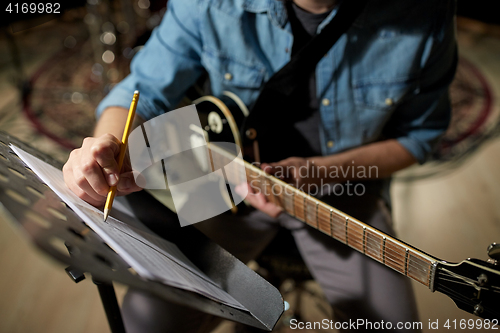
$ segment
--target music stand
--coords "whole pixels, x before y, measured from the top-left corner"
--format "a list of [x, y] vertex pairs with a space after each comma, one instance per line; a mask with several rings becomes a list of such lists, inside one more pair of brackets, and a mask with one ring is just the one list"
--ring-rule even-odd
[[11, 143], [55, 167], [61, 168], [62, 164], [22, 142], [0, 131], [0, 204], [5, 216], [20, 226], [32, 243], [41, 250], [57, 260], [69, 266], [66, 270], [76, 283], [84, 278], [83, 272], [90, 273], [99, 290], [108, 321], [112, 332], [125, 332], [112, 281], [118, 282], [133, 288], [147, 292], [157, 297], [227, 319], [271, 331], [283, 312], [283, 299], [278, 290], [249, 268], [192, 226], [180, 228], [176, 215], [144, 191], [120, 198], [142, 223], [159, 235], [176, 244], [183, 253], [203, 272], [250, 311], [245, 311], [221, 304], [201, 295], [142, 278], [130, 269], [128, 264], [108, 246], [104, 243], [102, 239], [84, 224], [80, 218], [62, 202], [60, 198], [29, 169], [9, 147]]

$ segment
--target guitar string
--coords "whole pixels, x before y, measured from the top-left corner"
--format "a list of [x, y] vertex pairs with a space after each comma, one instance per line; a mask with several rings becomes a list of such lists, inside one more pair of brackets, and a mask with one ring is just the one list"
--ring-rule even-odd
[[[365, 243], [365, 252], [371, 250], [374, 252], [380, 252], [381, 245], [373, 244], [369, 244], [369, 240], [378, 240], [371, 234], [366, 234]], [[420, 261], [425, 262], [425, 260], [418, 257], [418, 253], [412, 252], [410, 253], [412, 257], [410, 264], [413, 266], [418, 265], [425, 271], [429, 269], [430, 263], [427, 264], [415, 261], [415, 258]], [[402, 253], [394, 250], [389, 247], [385, 249], [386, 254], [394, 254], [393, 259], [397, 259], [406, 260], [406, 253]], [[363, 247], [361, 236], [354, 239], [352, 237], [350, 242], [348, 237], [348, 244], [354, 244]], [[304, 204], [301, 204], [298, 208], [296, 207], [298, 211], [308, 210], [307, 207], [312, 207], [307, 205], [304, 210]], [[345, 225], [338, 225], [337, 227], [341, 230], [341, 234], [344, 234]], [[346, 242], [340, 237], [336, 238], [344, 243]], [[348, 230], [354, 231], [353, 229], [348, 226]], [[311, 225], [311, 224], [304, 221], [306, 224]], [[378, 239], [382, 241], [382, 236]], [[304, 201], [299, 199], [299, 203], [300, 202]], [[317, 229], [321, 231], [321, 228], [317, 228]], [[354, 245], [353, 248], [358, 249]], [[313, 222], [313, 227], [316, 227]], [[306, 217], [310, 214], [306, 214]], [[324, 217], [323, 220], [327, 220]], [[332, 224], [331, 222], [328, 223]], [[398, 246], [397, 244], [394, 245]]]
[[[382, 237], [379, 238], [369, 233], [365, 235], [364, 253], [369, 255], [372, 252], [371, 258], [375, 256], [372, 254], [378, 254], [379, 260], [382, 261], [385, 253], [385, 257], [388, 258], [393, 259], [394, 262], [401, 261], [401, 265], [404, 265], [403, 261], [407, 261], [406, 252], [402, 253], [391, 248], [392, 247], [386, 247], [382, 252], [382, 243], [378, 244], [374, 244], [370, 241], [383, 241]], [[416, 254], [413, 252], [409, 252], [408, 259], [409, 261], [408, 266], [423, 272], [429, 272], [431, 263], [427, 263]], [[348, 245], [358, 250], [360, 250], [363, 246], [362, 236], [358, 237], [352, 238], [348, 238]], [[340, 234], [345, 235], [345, 225], [342, 225], [339, 229], [341, 230]], [[337, 239], [344, 243], [345, 243], [344, 237], [339, 237], [334, 233]]]
[[[390, 248], [385, 248], [385, 256], [381, 253], [381, 245], [371, 244], [368, 243], [369, 240], [376, 240], [367, 233], [364, 246], [365, 251], [359, 249], [363, 247], [362, 239], [361, 241], [358, 237], [348, 239], [348, 243], [347, 245], [376, 260], [382, 262], [385, 257], [385, 260], [394, 263], [393, 265], [387, 265], [391, 267], [395, 266], [399, 268], [403, 265], [403, 268], [410, 268], [411, 271], [417, 274], [420, 272], [420, 274], [427, 275], [431, 268], [431, 263], [426, 264], [422, 262], [423, 260], [419, 258], [412, 252], [411, 254], [413, 258], [408, 258], [409, 262], [405, 265], [406, 257], [406, 253], [398, 252]], [[380, 253], [379, 258], [377, 258], [370, 254], [370, 249], [372, 253]], [[345, 240], [339, 237], [336, 239], [345, 244]], [[303, 205], [298, 207], [298, 211], [303, 211]], [[407, 271], [404, 275], [409, 276]], [[344, 225], [341, 229], [345, 230]], [[310, 225], [309, 223], [305, 222], [306, 224]]]
[[[442, 267], [439, 272], [439, 273], [448, 277], [457, 278], [457, 277], [445, 271], [446, 268], [444, 267]], [[464, 279], [469, 279], [465, 277], [464, 277]]]
[[[411, 254], [413, 258], [408, 257], [408, 266], [417, 270], [427, 273], [430, 269], [431, 263], [426, 263], [421, 259], [416, 256], [412, 251], [409, 255]], [[394, 250], [387, 246], [384, 251], [386, 259], [392, 259], [393, 262], [398, 263], [398, 261], [401, 261], [401, 265], [405, 266], [406, 257], [406, 253], [402, 253]], [[384, 256], [381, 249], [382, 244], [378, 245], [374, 244], [368, 244], [369, 239], [374, 240], [374, 238], [370, 238], [371, 234], [367, 234], [365, 240], [365, 249], [364, 253], [367, 254], [371, 251], [376, 253], [380, 253], [378, 260], [382, 261]], [[362, 247], [363, 243], [359, 238], [353, 240], [348, 238], [348, 245], [357, 245]], [[350, 246], [358, 250], [358, 247]], [[341, 240], [345, 245], [345, 241]]]
[[[384, 247], [385, 257], [382, 253], [380, 257], [388, 259], [395, 263], [397, 265], [400, 261], [404, 260], [406, 264], [405, 270], [409, 267], [419, 270], [422, 272], [428, 273], [430, 269], [430, 264], [421, 263], [426, 261], [418, 257], [418, 253], [414, 253], [414, 252], [402, 254], [390, 248]], [[267, 174], [263, 172], [256, 172], [247, 167], [246, 166], [245, 171], [252, 177], [251, 172], [258, 177], [253, 176], [253, 178], [257, 178], [259, 179], [264, 178], [264, 182], [260, 182], [259, 186], [261, 190], [263, 186], [267, 189], [271, 186], [271, 192], [268, 196], [272, 198], [272, 202], [275, 203], [278, 201], [282, 204], [284, 200], [281, 198], [283, 191], [280, 191], [280, 195], [276, 195], [272, 190], [275, 185], [278, 185], [281, 189], [283, 185], [275, 182], [272, 175]], [[365, 253], [370, 250], [380, 253], [380, 245], [373, 244], [373, 245], [368, 244], [371, 236], [371, 240], [379, 241], [379, 239], [375, 239], [371, 234], [367, 234], [364, 236], [365, 240], [358, 240], [354, 237], [354, 243], [364, 249], [360, 251]], [[304, 221], [307, 225], [308, 208], [307, 210], [308, 205], [302, 204], [302, 209], [298, 209], [304, 211]], [[321, 217], [316, 210], [317, 228], [318, 230], [322, 230], [319, 226], [319, 217]], [[350, 243], [348, 238], [347, 244], [353, 244], [352, 237]], [[412, 259], [410, 258], [410, 254], [418, 260]], [[445, 271], [440, 272], [453, 276]], [[295, 205], [295, 196], [293, 199], [294, 201], [291, 205]], [[359, 249], [353, 246], [350, 246], [355, 249], [359, 251]], [[331, 232], [331, 223], [333, 222], [329, 221]], [[302, 197], [307, 198], [304, 194]], [[303, 201], [299, 199], [299, 202]], [[406, 261], [410, 259], [410, 262]], [[401, 263], [401, 265], [405, 265], [405, 264]], [[475, 282], [473, 279], [471, 282]], [[237, 178], [240, 180], [240, 177]], [[296, 189], [293, 191], [297, 191]]]
[[[410, 261], [406, 266], [411, 267], [425, 273], [429, 273], [430, 267], [430, 263], [426, 264], [424, 259], [419, 258], [417, 253], [411, 252], [411, 254], [414, 259], [407, 258], [407, 253], [404, 254], [404, 259], [405, 261], [409, 259]], [[348, 244], [353, 245], [364, 246], [364, 253], [371, 250], [380, 253], [380, 245], [373, 244], [369, 244], [370, 240], [380, 241], [380, 238], [375, 238], [371, 234], [367, 234], [365, 240], [365, 244], [363, 245], [361, 240], [356, 240], [360, 238], [358, 237], [354, 238], [354, 243], [352, 237], [350, 243], [348, 239]], [[390, 248], [385, 248], [385, 258], [393, 262], [397, 265], [401, 265], [402, 263], [398, 262], [403, 260], [403, 254], [394, 250]], [[277, 184], [270, 178], [266, 174], [261, 174], [257, 177], [262, 179], [262, 175], [264, 176], [264, 180], [268, 180], [269, 181], [260, 182], [259, 187], [265, 194], [268, 191], [263, 191], [263, 188], [267, 189]], [[286, 205], [286, 198], [290, 196], [288, 196], [283, 199], [281, 194], [276, 196], [271, 190], [271, 194], [267, 195], [273, 199], [271, 199], [273, 203], [279, 202], [284, 206], [284, 201]], [[300, 206], [298, 210], [301, 211], [307, 211], [303, 215], [306, 225], [307, 223], [307, 217], [310, 215], [308, 211], [308, 205], [302, 204], [302, 200], [299, 199]], [[323, 217], [322, 220], [326, 220], [325, 216], [320, 215], [316, 213], [318, 221], [318, 229], [321, 230], [319, 226], [319, 220], [320, 216]], [[296, 202], [294, 197], [293, 200], [292, 206], [294, 206]], [[360, 250], [354, 246], [350, 246], [357, 250]], [[340, 229], [345, 229], [342, 225]], [[391, 253], [395, 255], [396, 256], [391, 256]], [[374, 259], [379, 260], [378, 257]], [[303, 194], [302, 197], [306, 197]], [[288, 207], [282, 207], [286, 209]], [[330, 225], [332, 223], [329, 221]], [[380, 258], [382, 255], [379, 255]], [[339, 240], [341, 239], [339, 236]]]
[[[412, 252], [410, 248], [408, 254], [408, 261], [409, 259], [411, 265], [416, 267], [417, 266], [425, 270], [427, 270], [430, 268], [431, 262], [427, 262], [418, 255], [418, 253]], [[391, 247], [387, 247], [387, 243], [384, 250], [387, 254], [387, 252], [395, 254], [399, 256], [401, 253], [392, 249]], [[370, 239], [373, 240], [377, 241], [378, 240], [371, 235], [372, 234], [367, 234], [365, 243], [368, 243]], [[378, 246], [375, 244], [371, 247], [375, 246], [375, 250], [376, 249], [383, 245]], [[404, 255], [406, 261], [406, 252]]]
[[[430, 263], [427, 265], [414, 260], [416, 259], [407, 258], [406, 252], [403, 254], [392, 249], [388, 247], [384, 249], [385, 255], [380, 254], [381, 259], [375, 259], [382, 261], [384, 256], [386, 260], [388, 259], [393, 262], [395, 266], [408, 266], [404, 269], [406, 270], [411, 267], [413, 270], [417, 270], [426, 274], [430, 271]], [[261, 173], [256, 175], [250, 176], [259, 182], [258, 187], [262, 192], [267, 193], [268, 188], [277, 185], [283, 187], [281, 184], [275, 183], [271, 176], [264, 173]], [[364, 247], [365, 251], [364, 252], [366, 254], [366, 250], [380, 253], [380, 245], [378, 246], [375, 244], [367, 244], [369, 240], [377, 240], [370, 236], [372, 234], [367, 234], [366, 237]], [[275, 204], [278, 200], [281, 204], [284, 200], [283, 201], [281, 197], [283, 192], [282, 190], [279, 195], [275, 195], [272, 190], [266, 197], [270, 199], [267, 199]], [[359, 249], [351, 245], [357, 245], [363, 247], [362, 240], [352, 239], [351, 237], [351, 241], [348, 240], [348, 245], [359, 251]], [[304, 220], [306, 220], [308, 214], [307, 210], [308, 205], [302, 204], [298, 211], [306, 211], [304, 215]], [[235, 175], [228, 170], [227, 171], [226, 169], [227, 174]], [[416, 257], [415, 253], [411, 252], [412, 257]], [[423, 261], [423, 260], [417, 257], [418, 261]], [[403, 263], [408, 260], [411, 262]], [[308, 223], [305, 221], [306, 224], [310, 224]], [[251, 172], [249, 169], [249, 174]], [[303, 194], [302, 196], [306, 198]], [[264, 178], [264, 181], [261, 179]]]
[[[393, 262], [396, 266], [405, 265], [405, 264], [399, 262], [403, 260], [403, 256], [406, 263], [405, 271], [410, 267], [411, 267], [425, 273], [429, 273], [430, 269], [430, 264], [425, 264], [423, 259], [418, 258], [418, 253], [410, 253], [413, 257], [417, 257], [416, 260], [410, 258], [406, 251], [404, 255], [390, 248], [385, 248], [383, 252], [385, 252], [385, 259]], [[274, 182], [272, 178], [266, 174], [261, 174], [253, 178], [265, 178], [259, 182], [259, 187], [262, 192], [266, 193], [270, 186], [271, 187], [271, 193], [266, 196], [274, 203], [279, 202], [286, 211], [286, 199], [289, 195], [283, 199], [282, 196], [283, 191], [277, 195], [272, 191], [273, 186], [278, 185], [283, 186]], [[354, 245], [360, 246], [364, 249], [364, 253], [371, 250], [380, 253], [380, 245], [374, 244], [373, 245], [369, 244], [370, 239], [373, 241], [380, 241], [380, 238], [372, 236], [372, 234], [366, 234], [364, 242], [357, 237], [351, 239], [350, 243], [348, 238], [347, 244], [359, 251]], [[312, 215], [309, 212], [307, 203], [302, 204], [302, 200], [298, 199], [302, 207], [299, 207], [299, 211], [304, 211], [303, 215], [306, 225], [307, 223], [307, 218]], [[327, 220], [330, 225], [330, 232], [332, 222], [329, 217], [327, 219], [324, 215], [320, 215], [316, 209], [317, 229], [321, 230], [318, 219]], [[470, 285], [459, 280], [457, 281], [442, 278], [440, 279], [458, 284]], [[458, 278], [444, 271], [440, 271], [440, 275], [446, 275], [447, 277]], [[293, 198], [292, 206], [295, 206], [296, 201], [294, 196]], [[344, 230], [344, 226], [338, 225], [339, 228]], [[304, 194], [300, 196], [307, 198]], [[379, 257], [384, 257], [382, 253]], [[406, 275], [408, 275], [409, 271], [406, 271]], [[349, 225], [347, 229], [348, 236]], [[390, 256], [392, 252], [394, 256]], [[379, 260], [377, 257], [373, 259]], [[412, 260], [409, 262], [406, 260]]]
[[[374, 259], [378, 261], [382, 262], [384, 257], [386, 261], [388, 260], [394, 263], [394, 265], [398, 267], [403, 266], [404, 269], [406, 265], [413, 270], [419, 271], [425, 275], [430, 271], [431, 263], [426, 264], [418, 261], [424, 261], [416, 256], [412, 251], [411, 255], [417, 258], [418, 262], [417, 260], [408, 258], [409, 262], [405, 265], [406, 257], [406, 253], [403, 254], [392, 249], [387, 247], [384, 251], [386, 255], [383, 255], [381, 249], [382, 245], [378, 246], [375, 244], [369, 244], [368, 241], [374, 239], [370, 234], [366, 234], [365, 243], [364, 247], [365, 249], [364, 253]], [[362, 253], [364, 252], [360, 249], [363, 245], [362, 241], [359, 237], [348, 239], [348, 245]], [[380, 253], [379, 258], [374, 258], [374, 256], [370, 256], [370, 250], [376, 253], [376, 252]], [[340, 237], [336, 239], [345, 244], [345, 240]], [[345, 228], [343, 224], [342, 228], [342, 233], [344, 233]], [[299, 207], [299, 211], [300, 211], [302, 207]], [[356, 247], [357, 244], [360, 248]]]
[[[438, 285], [436, 289], [438, 291], [440, 291], [444, 293], [453, 298], [454, 297], [460, 301], [464, 303], [469, 305], [474, 306], [478, 303], [476, 302], [475, 302], [451, 288], [443, 285]], [[441, 278], [439, 275], [442, 275], [443, 271], [439, 271], [438, 274], [438, 279]], [[492, 309], [488, 309], [488, 311], [492, 312]]]
[[[470, 281], [471, 283], [475, 283], [478, 282], [478, 281], [461, 275], [456, 273], [452, 274], [451, 274], [452, 272], [445, 266], [440, 270], [440, 274], [444, 274], [450, 277]], [[491, 286], [491, 287], [496, 289], [500, 289], [500, 287]], [[456, 276], [459, 275], [461, 276]]]
[[[371, 255], [370, 257], [382, 263], [385, 257], [385, 262], [386, 266], [390, 266], [390, 267], [395, 266], [400, 269], [405, 271], [406, 274], [402, 274], [412, 277], [408, 274], [416, 275], [420, 275], [421, 274], [426, 275], [430, 272], [431, 268], [431, 264], [425, 265], [419, 263], [408, 261], [410, 262], [406, 263], [406, 259], [402, 259], [394, 257], [391, 255], [386, 253], [385, 255], [380, 258], [375, 258]], [[392, 262], [394, 265], [388, 265], [388, 261]]]
[[[408, 258], [409, 261], [406, 265], [403, 261], [407, 261], [406, 252], [404, 254], [388, 247], [384, 249], [386, 261], [388, 259], [393, 262], [397, 266], [409, 266], [407, 267], [421, 272], [426, 275], [430, 270], [431, 263], [426, 264], [419, 261], [424, 261], [416, 256], [415, 253], [411, 252], [412, 257], [416, 257], [418, 261], [415, 261], [415, 259]], [[381, 252], [381, 245], [371, 244], [368, 243], [369, 240], [376, 240], [370, 233], [365, 235], [364, 253], [366, 254], [372, 250], [372, 252]], [[361, 237], [352, 238], [348, 239], [348, 243], [347, 245], [363, 253], [363, 250], [359, 250], [364, 246]], [[306, 209], [304, 209], [304, 205], [302, 204], [298, 207], [298, 211], [307, 210], [308, 205], [306, 205]], [[380, 253], [379, 258], [374, 258], [382, 263], [384, 255]], [[339, 226], [341, 230], [341, 234], [345, 234], [345, 225]], [[340, 237], [336, 238], [345, 244], [345, 240]], [[305, 222], [307, 225], [312, 225], [306, 222]], [[299, 202], [304, 201], [299, 199]], [[359, 246], [360, 248], [356, 247], [355, 245]], [[315, 227], [317, 226], [313, 225], [311, 226]], [[322, 230], [319, 227], [318, 230]]]
[[444, 286], [441, 285], [436, 288], [436, 290], [441, 292], [447, 295], [453, 299], [464, 303], [473, 306], [477, 303], [475, 302], [463, 295], [451, 288]]
[[[479, 302], [475, 302], [469, 298], [457, 292], [449, 287], [442, 285], [440, 285], [435, 289], [444, 293], [446, 292], [450, 297], [454, 296], [455, 297], [462, 302], [472, 306], [474, 306]], [[493, 312], [493, 309], [488, 309], [488, 311]]]
[[[444, 285], [441, 284], [436, 287], [436, 290], [443, 289], [441, 290], [445, 290], [449, 292], [453, 295], [455, 295], [461, 298], [467, 302], [471, 302], [469, 304], [475, 303], [471, 300], [471, 299], [465, 296], [453, 289], [445, 285]], [[438, 274], [438, 280], [438, 282], [440, 277], [439, 276], [441, 274]], [[473, 286], [468, 285], [471, 287]], [[438, 272], [440, 273], [442, 272]]]
[[[466, 297], [450, 288], [443, 286], [438, 287], [436, 290], [441, 292], [447, 295], [453, 299], [455, 299], [472, 307], [475, 307], [480, 301], [481, 300], [476, 301], [476, 302]], [[494, 315], [499, 315], [500, 313], [499, 311], [492, 308], [487, 307], [486, 310], [489, 313], [496, 314]], [[470, 313], [473, 313], [470, 311], [464, 310]]]
[[[405, 263], [407, 259], [406, 257], [406, 253], [397, 252], [389, 247], [386, 247], [383, 254], [381, 249], [382, 245], [369, 244], [368, 240], [373, 240], [375, 239], [368, 234], [366, 238], [364, 247], [365, 251], [361, 250], [363, 246], [362, 240], [360, 240], [356, 237], [355, 239], [352, 238], [349, 240], [347, 245], [382, 263], [385, 259], [386, 262], [392, 263], [392, 265], [387, 264], [387, 266], [393, 267], [394, 266], [403, 270], [408, 268], [405, 275], [409, 277], [409, 273], [414, 273], [415, 276], [420, 274], [427, 275], [431, 269], [431, 263], [425, 264], [421, 258], [416, 257], [414, 253], [411, 254], [413, 258], [408, 258], [409, 263]], [[345, 244], [345, 241], [338, 237], [337, 240]], [[379, 253], [379, 256], [369, 255], [372, 253]], [[304, 210], [299, 207], [299, 211]]]
[[[401, 265], [405, 266], [404, 265], [404, 261], [406, 261], [406, 255], [386, 247], [384, 251], [385, 252], [385, 259], [389, 258], [396, 262], [401, 261]], [[430, 269], [430, 263], [426, 265], [408, 258], [408, 265], [416, 269], [420, 270], [425, 271]], [[365, 254], [370, 250], [374, 251], [373, 252], [382, 252], [379, 246], [371, 246], [365, 243]], [[363, 246], [362, 242], [358, 240], [352, 240], [352, 238], [350, 242], [348, 238], [348, 245], [354, 245]], [[380, 260], [383, 260], [384, 255], [381, 253], [380, 256]], [[356, 249], [356, 247], [352, 246]]]
[[464, 303], [474, 306], [477, 303], [459, 293], [452, 289], [448, 287], [441, 285], [435, 289], [442, 292], [453, 298], [455, 298], [459, 300]]
[[[444, 272], [450, 275], [451, 276], [458, 278], [458, 277], [455, 276], [457, 275], [450, 274], [453, 272], [447, 271], [449, 270], [444, 267], [443, 267], [441, 271], [442, 272]], [[464, 280], [469, 281], [472, 283], [476, 283], [477, 281], [478, 280], [474, 280], [470, 278], [464, 277], [463, 278]]]
[[[385, 259], [394, 263], [394, 266], [407, 266], [413, 270], [419, 271], [425, 275], [427, 275], [430, 270], [430, 264], [421, 263], [423, 260], [417, 257], [418, 254], [411, 252], [413, 259], [408, 258], [410, 261], [406, 264], [403, 262], [407, 260], [406, 258], [406, 253], [401, 253], [394, 250], [389, 247], [385, 248]], [[375, 244], [368, 244], [368, 240], [377, 240], [370, 234], [368, 234], [365, 243], [365, 254], [371, 250], [373, 252], [381, 252], [380, 247]], [[257, 177], [253, 176], [258, 182], [257, 186], [262, 192], [266, 193], [268, 192], [263, 190], [266, 189], [270, 186], [268, 182], [262, 181], [262, 176], [265, 174], [261, 174]], [[354, 240], [348, 241], [348, 245], [359, 251], [360, 250], [353, 245], [357, 245], [361, 248], [363, 245], [361, 239], [360, 241], [357, 236]], [[271, 202], [277, 203], [275, 201], [283, 202], [283, 201], [280, 195], [269, 194], [265, 197]], [[306, 210], [306, 218], [307, 214], [307, 203], [305, 207], [303, 203], [295, 209], [301, 212]], [[380, 259], [374, 258], [382, 263], [384, 255], [380, 254]], [[267, 181], [272, 181], [272, 179], [267, 177]], [[304, 200], [299, 199], [300, 203]], [[343, 225], [341, 229], [345, 229]], [[341, 239], [337, 239], [344, 243]], [[415, 256], [418, 261], [415, 261]], [[310, 225], [309, 223], [305, 222], [306, 224]]]
[[[472, 284], [476, 284], [479, 282], [476, 280], [474, 280], [460, 275], [460, 276], [453, 275], [447, 272], [443, 269], [439, 270], [439, 274], [449, 278], [455, 279], [457, 280], [447, 280], [451, 282], [452, 282], [465, 284], [469, 286], [472, 286]], [[499, 287], [491, 286], [487, 289], [494, 293], [500, 293], [500, 290], [498, 291], [493, 289], [500, 289]], [[443, 278], [438, 275], [439, 280], [440, 279], [445, 279]], [[462, 281], [470, 281], [469, 283]]]
[[[448, 276], [446, 277], [451, 277], [457, 279], [457, 280], [446, 279], [442, 277], [438, 277], [439, 280], [443, 280], [459, 284], [467, 285], [472, 287], [472, 284], [472, 283], [470, 283], [464, 282], [460, 280], [462, 278], [458, 277], [452, 276]], [[486, 289], [494, 293], [500, 293], [500, 291], [493, 290], [494, 286], [492, 286], [487, 288], [483, 287], [482, 288]], [[477, 281], [472, 281], [474, 282], [473, 284], [477, 284], [479, 282]]]
[[[394, 266], [401, 269], [408, 268], [407, 274], [410, 273], [415, 273], [415, 275], [422, 274], [427, 275], [431, 269], [431, 263], [426, 263], [421, 259], [417, 257], [412, 252], [411, 254], [413, 258], [406, 258], [406, 254], [387, 248], [382, 252], [381, 247], [374, 244], [368, 244], [365, 240], [364, 251], [361, 249], [363, 245], [362, 241], [357, 239], [348, 239], [347, 245], [360, 252], [363, 253], [371, 258], [383, 263], [384, 258], [386, 262], [392, 262], [394, 265], [386, 265], [391, 267]], [[336, 239], [345, 244], [345, 240], [338, 238]]]
[[[302, 211], [306, 208], [305, 210], [307, 210], [307, 207], [311, 207], [312, 206], [308, 205], [307, 204], [305, 208], [303, 204], [302, 201], [304, 200], [299, 199], [299, 202], [300, 206], [297, 210]], [[328, 211], [327, 215], [319, 215], [318, 213], [318, 218], [324, 221], [326, 221], [330, 219], [329, 214], [330, 214]], [[273, 196], [278, 199], [278, 201], [282, 202], [285, 201], [281, 199], [281, 194], [277, 196], [269, 194], [268, 196]], [[344, 229], [344, 228], [343, 224], [341, 228]], [[281, 184], [277, 184], [277, 185], [282, 186]], [[272, 179], [270, 178], [268, 179], [272, 181]], [[349, 220], [355, 223], [357, 223], [351, 220]], [[371, 236], [371, 234], [366, 235], [369, 236]], [[301, 195], [304, 197], [305, 197], [305, 195]], [[294, 190], [297, 191], [297, 189]], [[314, 210], [315, 207], [313, 207]], [[362, 228], [362, 226], [359, 227]], [[315, 206], [314, 204], [312, 205]], [[287, 207], [282, 207], [285, 208]]]
[[452, 282], [458, 284], [469, 286], [471, 286], [470, 284], [465, 282], [448, 279], [443, 278], [445, 277], [439, 277], [439, 281], [447, 281]]
[[452, 274], [447, 271], [445, 267], [442, 267], [439, 273], [446, 276], [447, 277], [451, 278], [460, 279], [463, 281], [465, 281], [469, 282], [469, 286], [472, 283], [476, 283], [479, 281], [474, 280], [464, 276], [457, 277], [457, 276]]
[[[448, 281], [459, 284], [463, 284], [472, 287], [473, 283], [475, 285], [479, 282], [462, 276], [459, 277], [451, 275], [445, 271], [441, 270], [438, 275], [438, 279]], [[458, 280], [455, 280], [445, 279], [439, 275], [446, 275], [446, 277], [450, 277]], [[490, 288], [487, 289], [494, 293], [500, 293], [500, 291], [493, 290], [494, 286], [492, 286], [490, 290]], [[462, 281], [464, 280], [470, 280], [471, 282], [472, 283], [467, 283]]]

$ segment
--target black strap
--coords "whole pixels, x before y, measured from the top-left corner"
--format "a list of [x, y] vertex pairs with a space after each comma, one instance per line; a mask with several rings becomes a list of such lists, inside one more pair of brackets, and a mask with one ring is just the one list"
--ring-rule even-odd
[[283, 120], [286, 116], [288, 102], [301, 83], [308, 79], [319, 61], [331, 48], [335, 43], [349, 28], [365, 7], [367, 0], [343, 0], [340, 5], [335, 16], [327, 26], [323, 28], [321, 32], [310, 40], [303, 48], [298, 51], [284, 67], [274, 74], [264, 86], [247, 119], [242, 129], [244, 138], [247, 129], [252, 128], [256, 129], [259, 140], [262, 139], [262, 128], [270, 122]]

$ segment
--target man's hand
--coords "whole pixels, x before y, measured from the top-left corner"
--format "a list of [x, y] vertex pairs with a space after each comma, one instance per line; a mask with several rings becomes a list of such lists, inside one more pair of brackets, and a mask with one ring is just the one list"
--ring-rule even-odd
[[[416, 163], [416, 159], [395, 139], [387, 140], [373, 143], [336, 154], [327, 156], [318, 156], [309, 158], [291, 157], [275, 163], [262, 164], [261, 168], [268, 173], [306, 192], [308, 191], [310, 185], [314, 184], [320, 187], [324, 184], [331, 183], [343, 183], [347, 181], [361, 181], [370, 179], [385, 178], [390, 176], [395, 172]], [[263, 193], [256, 193], [249, 184], [248, 193], [246, 199], [251, 205], [273, 217], [277, 217], [282, 212], [281, 208], [268, 201]]]
[[300, 189], [305, 185], [310, 184], [320, 184], [322, 179], [327, 178], [327, 168], [323, 166], [320, 168], [323, 157], [316, 157], [307, 158], [295, 157], [291, 157], [278, 162], [268, 164], [264, 163], [260, 166], [265, 172], [279, 178], [285, 182], [294, 186]]
[[85, 138], [81, 148], [72, 151], [68, 160], [63, 168], [64, 179], [67, 185], [77, 196], [95, 206], [101, 206], [105, 203], [107, 194], [110, 186], [117, 185], [118, 195], [122, 195], [141, 190], [136, 184], [132, 173], [129, 159], [126, 156], [121, 173], [118, 169], [117, 159], [120, 151], [121, 143], [116, 137], [110, 134], [105, 134], [99, 137], [93, 137]]
[[[268, 201], [263, 193], [255, 191], [249, 183], [245, 183], [237, 186], [235, 189], [236, 192], [241, 195], [248, 192], [248, 193], [245, 199], [247, 202], [257, 209], [265, 213], [274, 218], [278, 217], [282, 212], [282, 208]], [[243, 187], [247, 187], [246, 189]]]
[[[316, 165], [321, 157], [309, 158], [291, 157], [284, 160], [274, 163], [269, 164], [265, 163], [261, 164], [261, 169], [270, 174], [275, 176], [292, 185], [300, 189], [304, 185], [314, 183], [320, 183], [322, 178], [326, 177], [326, 173], [323, 175]], [[280, 207], [267, 200], [264, 194], [259, 191], [255, 191], [253, 187], [249, 184], [245, 184], [237, 187], [236, 190], [239, 193], [245, 193], [243, 186], [247, 186], [248, 194], [245, 200], [254, 207], [274, 218], [278, 217], [282, 213], [283, 209]]]

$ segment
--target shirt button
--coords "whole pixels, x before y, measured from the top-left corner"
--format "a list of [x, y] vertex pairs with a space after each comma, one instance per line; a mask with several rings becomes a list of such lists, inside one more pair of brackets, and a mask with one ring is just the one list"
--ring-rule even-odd
[[327, 142], [327, 146], [328, 148], [332, 148], [335, 144], [333, 140], [332, 142], [331, 140]]
[[225, 73], [224, 75], [224, 79], [228, 81], [232, 80], [233, 77], [231, 73]]
[[325, 106], [331, 105], [330, 104], [330, 100], [325, 98], [325, 99], [322, 100], [322, 104]]
[[289, 52], [289, 48], [286, 48], [285, 51], [287, 54]]
[[385, 100], [385, 104], [389, 106], [393, 105], [393, 99], [389, 98], [386, 98]]

